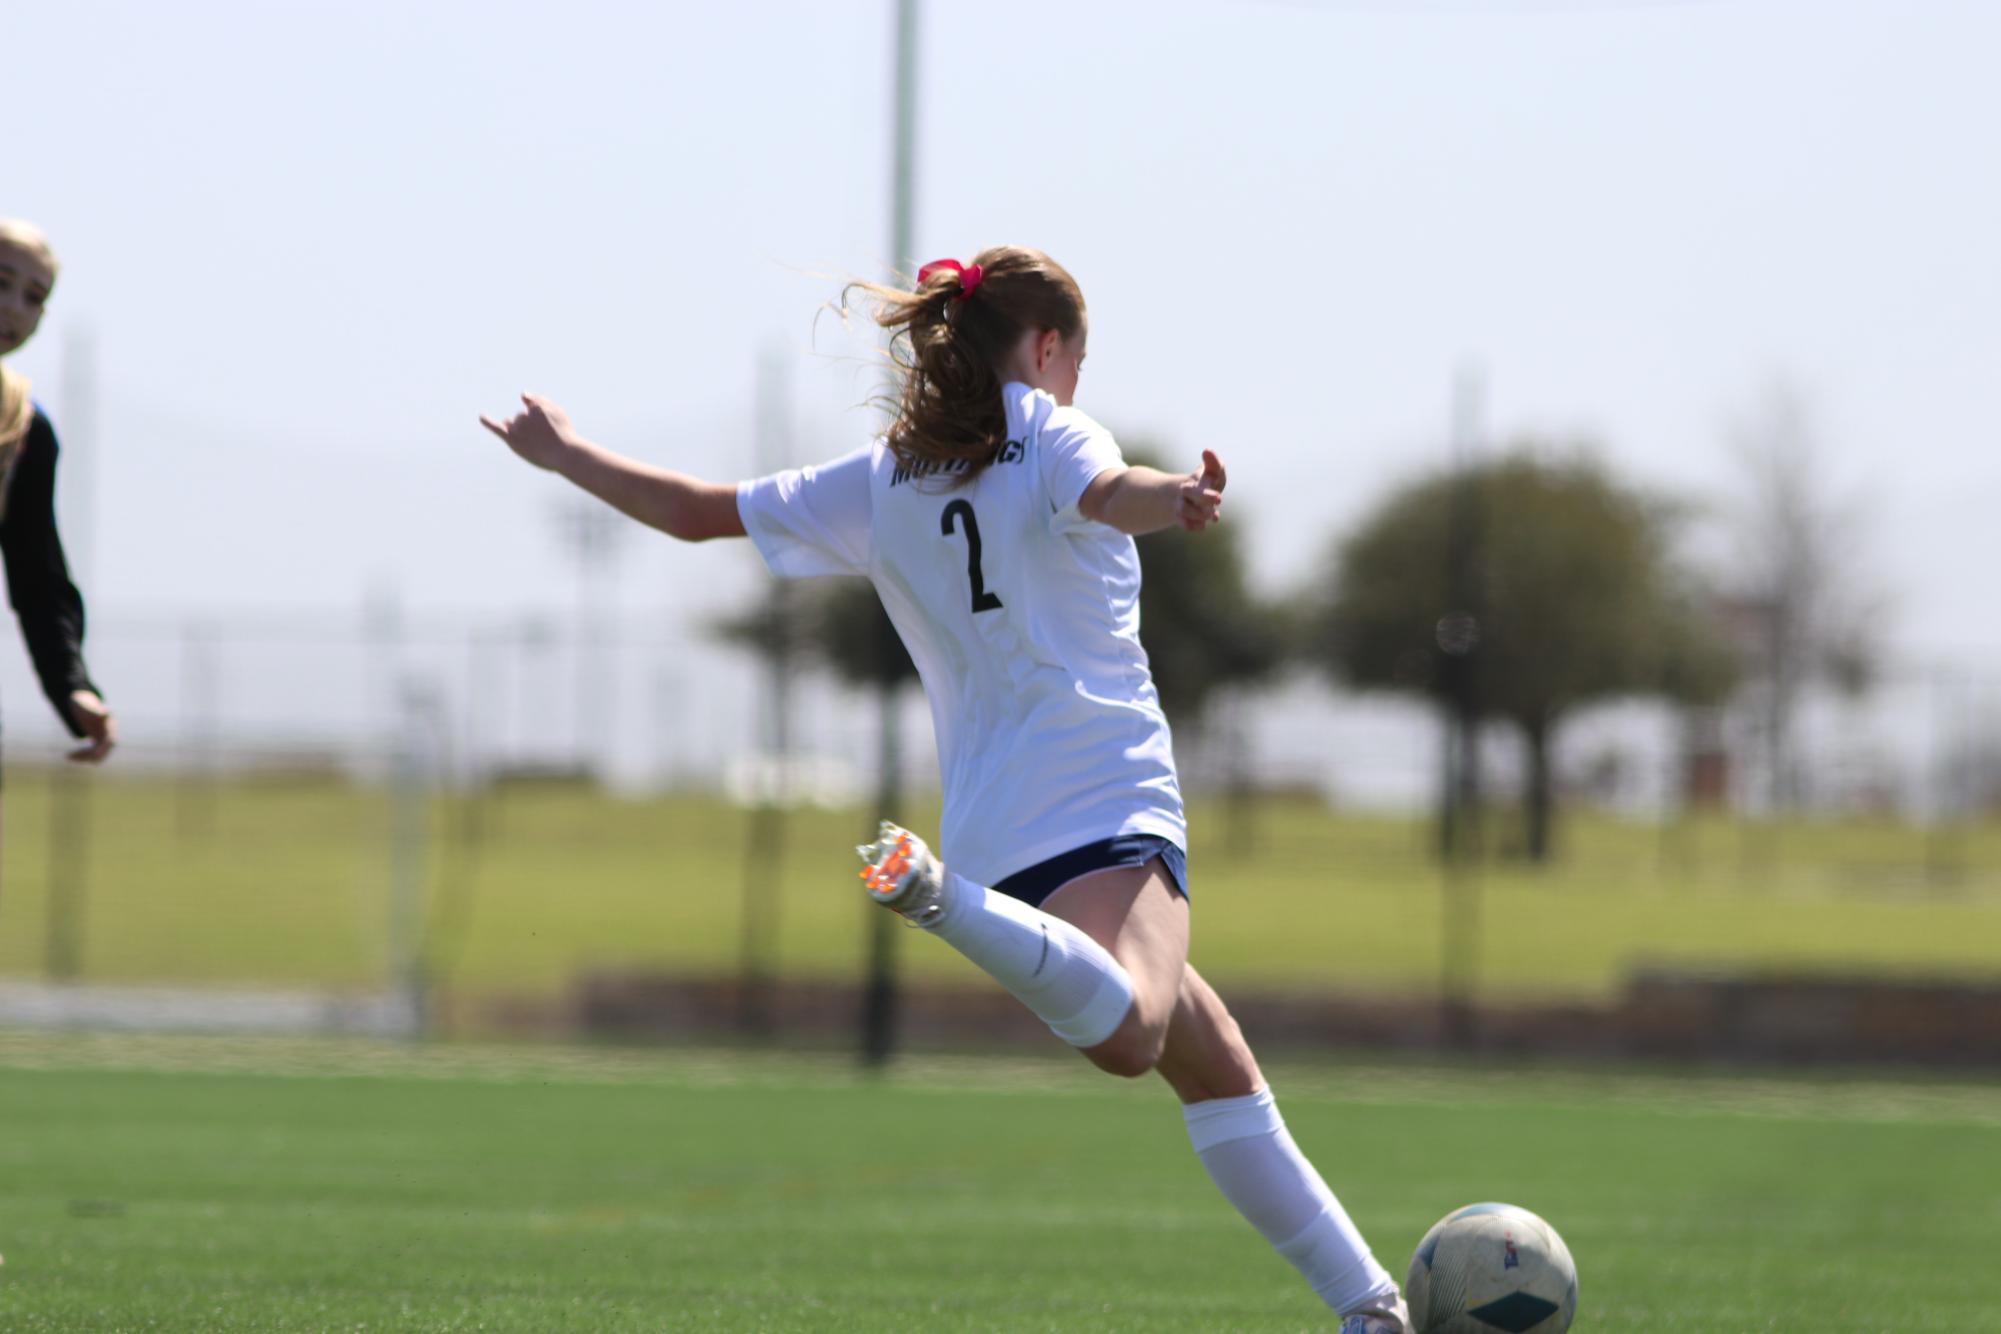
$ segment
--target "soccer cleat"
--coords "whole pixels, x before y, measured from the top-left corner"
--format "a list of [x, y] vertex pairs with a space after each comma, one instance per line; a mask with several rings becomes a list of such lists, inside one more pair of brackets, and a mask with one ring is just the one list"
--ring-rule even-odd
[[944, 880], [942, 864], [919, 837], [887, 820], [882, 821], [878, 842], [855, 849], [865, 863], [860, 875], [872, 900], [903, 917], [908, 925], [932, 926], [944, 913]]
[[1408, 1311], [1401, 1296], [1396, 1296], [1388, 1308], [1374, 1307], [1348, 1314], [1339, 1326], [1338, 1334], [1411, 1334]]

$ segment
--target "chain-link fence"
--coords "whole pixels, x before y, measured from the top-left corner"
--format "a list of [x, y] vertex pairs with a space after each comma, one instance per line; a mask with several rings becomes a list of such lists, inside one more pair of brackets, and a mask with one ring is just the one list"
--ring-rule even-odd
[[[0, 1016], [115, 1023], [129, 1008], [226, 1024], [411, 1029], [547, 1003], [604, 970], [856, 982], [867, 965], [866, 913], [850, 891], [849, 849], [867, 823], [878, 724], [875, 699], [811, 670], [773, 679], [755, 655], [716, 643], [706, 627], [567, 626], [545, 617], [409, 626], [378, 617], [195, 619], [94, 625], [92, 659], [118, 707], [127, 742], [101, 772], [62, 764], [63, 741], [19, 663], [0, 670], [10, 726], [0, 851]], [[1431, 814], [1441, 757], [1439, 722], [1421, 703], [1339, 695], [1305, 672], [1258, 693], [1231, 695], [1178, 735], [1190, 792], [1204, 968], [1284, 990], [1436, 992], [1457, 966], [1486, 994], [1608, 994], [1641, 960], [1800, 961], [1908, 972], [1977, 972], [2001, 915], [2001, 839], [1990, 816], [2001, 788], [2001, 691], [1964, 675], [1910, 672], [1863, 699], [1816, 699], [1799, 728], [1808, 808], [1782, 816], [1764, 808], [1749, 723], [1728, 713], [1703, 724], [1644, 705], [1598, 710], [1566, 733], [1558, 754], [1565, 810], [1553, 865], [1526, 865], [1515, 829], [1522, 757], [1505, 729], [1486, 730], [1479, 872], [1487, 889], [1468, 961], [1455, 964], [1444, 927], [1469, 921], [1443, 894]], [[899, 701], [913, 825], [931, 818], [935, 777], [923, 699], [909, 690]], [[947, 952], [908, 951], [918, 981], [972, 982]], [[1302, 929], [1284, 940], [1241, 904], [1278, 904]], [[774, 755], [772, 710], [785, 699], [787, 754]], [[1360, 956], [1332, 967], [1326, 939], [1350, 942]]]

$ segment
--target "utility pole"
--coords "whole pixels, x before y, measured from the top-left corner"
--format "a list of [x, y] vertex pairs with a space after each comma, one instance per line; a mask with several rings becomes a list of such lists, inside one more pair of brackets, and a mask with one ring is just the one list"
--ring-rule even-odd
[[[913, 261], [916, 101], [916, 63], [919, 34], [919, 0], [896, 0], [892, 145], [892, 190], [890, 263], [896, 269]], [[870, 1068], [885, 1065], [895, 1049], [898, 1005], [897, 942], [891, 915], [867, 904], [869, 927], [868, 969], [861, 1020], [861, 1059]], [[890, 683], [878, 689], [879, 732], [878, 765], [880, 801], [898, 793], [902, 746], [898, 687]], [[895, 630], [878, 607], [879, 634], [893, 637]], [[876, 820], [871, 818], [863, 842], [874, 841]], [[894, 645], [884, 644], [885, 660], [896, 651]], [[888, 809], [878, 809], [877, 819], [893, 814]]]
[[[83, 967], [91, 819], [91, 785], [84, 766], [65, 762], [57, 767], [51, 783], [48, 894], [45, 935], [45, 972], [52, 982], [79, 981]], [[69, 464], [65, 494], [70, 503], [64, 526], [69, 535], [68, 559], [86, 587], [94, 555], [95, 515], [94, 457], [97, 444], [97, 379], [94, 341], [84, 327], [72, 327], [63, 344], [63, 425], [68, 444], [65, 453]]]
[[[772, 578], [768, 583], [757, 648], [763, 664], [765, 695], [757, 752], [757, 788], [746, 828], [739, 970], [739, 1024], [750, 1035], [767, 1036], [775, 1026], [773, 1002], [777, 969], [780, 899], [787, 812], [791, 800], [792, 698], [798, 643], [796, 590], [791, 580]], [[790, 449], [784, 365], [777, 352], [767, 349], [758, 360], [753, 413], [755, 472], [764, 476], [788, 466]]]
[[1478, 671], [1484, 601], [1480, 588], [1483, 532], [1478, 466], [1479, 382], [1472, 369], [1463, 369], [1455, 379], [1452, 416], [1453, 492], [1448, 550], [1448, 586], [1451, 603], [1435, 627], [1440, 654], [1445, 751], [1441, 778], [1440, 853], [1443, 878], [1441, 924], [1441, 1018], [1443, 1035], [1452, 1046], [1471, 1046], [1477, 1037], [1474, 1009], [1480, 936], [1479, 844], [1480, 804], [1478, 741], [1480, 702]]
[[181, 716], [175, 794], [175, 824], [177, 837], [184, 842], [213, 837], [216, 828], [221, 766], [219, 750], [221, 675], [220, 635], [213, 622], [191, 617], [183, 622], [181, 636]]
[[561, 540], [575, 559], [578, 572], [575, 649], [575, 687], [577, 692], [574, 747], [579, 772], [592, 773], [607, 759], [609, 744], [605, 724], [610, 715], [610, 649], [603, 642], [604, 603], [611, 570], [627, 530], [623, 516], [595, 499], [570, 495], [559, 501], [555, 516]]

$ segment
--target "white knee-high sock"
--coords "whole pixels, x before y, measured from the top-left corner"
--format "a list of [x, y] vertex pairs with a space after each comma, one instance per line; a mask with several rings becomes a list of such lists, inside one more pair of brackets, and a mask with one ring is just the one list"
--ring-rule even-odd
[[1108, 1040], [1132, 1006], [1132, 978], [1111, 954], [1082, 931], [1067, 922], [945, 870], [944, 914], [927, 928], [953, 946], [1023, 1002], [1064, 1041], [1084, 1049]]
[[1375, 1259], [1345, 1210], [1294, 1143], [1267, 1087], [1253, 1094], [1186, 1105], [1184, 1113], [1193, 1146], [1216, 1185], [1254, 1227], [1304, 1276], [1313, 1290], [1338, 1315], [1388, 1305], [1396, 1291], [1396, 1283]]

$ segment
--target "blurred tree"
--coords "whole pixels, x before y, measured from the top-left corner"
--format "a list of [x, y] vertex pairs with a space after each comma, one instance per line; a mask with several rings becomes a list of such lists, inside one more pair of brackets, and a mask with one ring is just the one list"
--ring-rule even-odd
[[1142, 638], [1162, 704], [1175, 726], [1199, 733], [1207, 723], [1206, 713], [1218, 692], [1228, 687], [1268, 679], [1284, 661], [1288, 638], [1281, 610], [1255, 597], [1246, 586], [1240, 528], [1226, 523], [1197, 536], [1172, 528], [1136, 539], [1144, 575], [1140, 597]]
[[1730, 576], [1732, 623], [1750, 689], [1747, 701], [1763, 744], [1767, 804], [1774, 814], [1797, 808], [1803, 795], [1797, 750], [1796, 721], [1803, 695], [1820, 684], [1853, 698], [1865, 694], [1879, 673], [1882, 598], [1867, 585], [1858, 509], [1829, 495], [1824, 461], [1808, 413], [1797, 391], [1783, 380], [1773, 380], [1731, 428], [1747, 484], [1735, 511], [1735, 560]]
[[764, 598], [748, 611], [718, 619], [712, 627], [718, 639], [748, 651], [775, 674], [790, 674], [818, 651], [815, 609], [800, 593], [801, 585], [794, 581], [773, 579], [768, 582]]
[[[1244, 528], [1241, 517], [1226, 503], [1226, 521], [1198, 535], [1174, 527], [1136, 539], [1143, 572], [1140, 600], [1141, 634], [1161, 703], [1175, 729], [1190, 742], [1206, 741], [1216, 732], [1215, 704], [1228, 689], [1268, 680], [1285, 662], [1292, 639], [1282, 607], [1255, 597], [1247, 585], [1241, 539]], [[1231, 713], [1218, 740], [1227, 754], [1231, 817], [1226, 837], [1232, 852], [1244, 856], [1252, 846], [1251, 756], [1240, 718]], [[1129, 464], [1181, 471], [1159, 460], [1170, 452], [1143, 443], [1122, 449]]]
[[[1619, 485], [1585, 459], [1551, 460], [1523, 450], [1459, 473], [1442, 473], [1417, 481], [1391, 496], [1338, 549], [1335, 573], [1315, 615], [1310, 639], [1321, 662], [1354, 685], [1422, 693], [1448, 704], [1450, 690], [1470, 690], [1478, 717], [1508, 720], [1520, 728], [1527, 750], [1523, 845], [1531, 858], [1544, 861], [1552, 849], [1555, 789], [1551, 750], [1556, 730], [1569, 714], [1593, 701], [1624, 695], [1657, 695], [1693, 703], [1714, 698], [1729, 685], [1729, 663], [1687, 577], [1670, 560], [1669, 544], [1680, 515], [1675, 508]], [[1471, 522], [1479, 534], [1464, 605], [1454, 605], [1452, 572], [1457, 532]]]
[[[808, 610], [813, 648], [839, 676], [853, 684], [894, 692], [917, 680], [916, 669], [871, 584], [859, 579], [845, 579], [814, 581], [814, 599]], [[879, 775], [878, 793], [886, 807], [900, 805], [900, 787], [897, 774]]]

